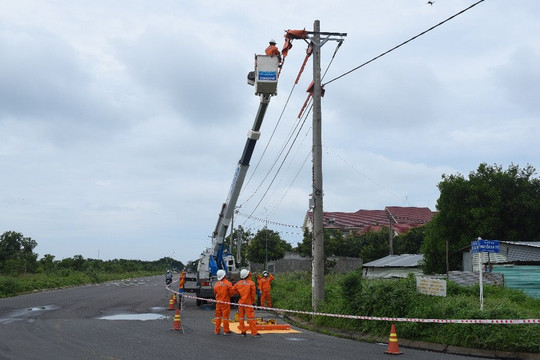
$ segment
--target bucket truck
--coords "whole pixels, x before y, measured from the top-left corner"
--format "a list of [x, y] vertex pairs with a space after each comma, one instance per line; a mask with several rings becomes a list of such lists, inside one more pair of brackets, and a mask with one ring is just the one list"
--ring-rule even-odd
[[211, 237], [212, 241], [211, 246], [206, 248], [200, 256], [197, 269], [197, 305], [201, 305], [204, 298], [214, 298], [213, 285], [217, 281], [216, 274], [217, 270], [223, 269], [232, 280], [239, 278], [239, 272], [233, 255], [229, 248], [225, 247], [224, 240], [233, 215], [242, 186], [245, 179], [256, 143], [260, 136], [260, 130], [271, 96], [277, 95], [277, 88], [279, 63], [277, 57], [264, 55], [255, 55], [255, 71], [248, 73], [248, 84], [254, 86], [255, 92], [260, 98], [260, 104], [252, 127], [249, 131], [242, 155], [238, 163], [226, 201], [222, 204], [217, 223]]

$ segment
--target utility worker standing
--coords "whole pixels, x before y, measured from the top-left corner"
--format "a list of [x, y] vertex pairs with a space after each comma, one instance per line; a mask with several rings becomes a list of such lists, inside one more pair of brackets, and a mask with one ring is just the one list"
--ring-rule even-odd
[[280, 50], [279, 52], [279, 50], [276, 45], [276, 41], [273, 39], [272, 38], [269, 42], [269, 46], [267, 47], [265, 51], [266, 55], [271, 56], [277, 56], [280, 66], [282, 61]]
[[236, 283], [233, 287], [233, 294], [240, 294], [240, 299], [238, 300], [239, 308], [238, 306], [239, 320], [239, 328], [242, 336], [246, 336], [247, 328], [244, 323], [244, 318], [247, 314], [247, 320], [251, 333], [253, 337], [261, 337], [257, 330], [256, 325], [255, 313], [254, 308], [250, 306], [256, 303], [256, 290], [255, 283], [249, 278], [250, 272], [246, 269], [242, 269], [240, 273], [241, 280]]
[[[218, 282], [214, 286], [214, 292], [216, 301], [215, 318], [215, 335], [220, 335], [220, 329], [222, 322], [223, 324], [223, 336], [231, 335], [229, 324], [230, 310], [230, 299], [233, 287], [233, 285], [225, 278], [226, 272], [221, 269], [217, 271], [217, 276]], [[221, 302], [227, 302], [225, 303], [219, 303]]]
[[258, 274], [256, 278], [257, 280], [257, 287], [256, 291], [257, 299], [257, 306], [260, 306], [261, 304], [261, 297], [260, 282], [262, 275], [260, 274]]
[[[273, 275], [269, 274], [268, 271], [264, 271], [263, 274], [262, 278], [259, 279], [259, 288], [261, 292], [261, 306], [266, 306], [270, 308], [272, 307], [271, 300], [271, 283], [274, 279]], [[267, 306], [266, 304], [267, 301]]]

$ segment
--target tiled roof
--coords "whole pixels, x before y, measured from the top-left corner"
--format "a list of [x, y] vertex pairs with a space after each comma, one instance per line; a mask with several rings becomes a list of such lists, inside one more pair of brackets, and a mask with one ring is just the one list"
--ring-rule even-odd
[[[384, 226], [389, 227], [389, 216], [392, 216], [392, 226], [395, 231], [400, 234], [408, 231], [412, 228], [426, 224], [432, 217], [434, 213], [429, 208], [407, 207], [399, 207], [393, 206], [391, 207], [386, 207], [385, 210], [360, 210], [351, 213], [343, 212], [326, 212], [323, 214], [324, 222], [324, 227], [328, 229], [340, 229], [344, 231], [355, 231], [360, 233], [364, 233], [370, 231], [377, 231]], [[310, 226], [313, 222], [313, 213], [308, 211], [304, 226]]]
[[428, 208], [422, 207], [398, 207], [395, 206], [391, 207], [386, 207], [386, 209], [392, 216], [396, 224], [404, 223], [409, 224], [424, 224], [430, 221], [433, 216], [433, 212]]

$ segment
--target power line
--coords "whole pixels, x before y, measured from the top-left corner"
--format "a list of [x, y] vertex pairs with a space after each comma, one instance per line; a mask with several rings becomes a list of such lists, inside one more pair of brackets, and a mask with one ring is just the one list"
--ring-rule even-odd
[[[259, 159], [246, 184], [244, 187], [244, 190], [248, 186], [250, 182], [257, 170], [261, 162], [265, 155], [277, 129], [280, 123], [286, 108], [287, 108], [293, 92], [297, 84], [293, 84], [287, 99], [286, 102], [283, 107], [280, 115], [272, 133], [268, 141], [264, 150]], [[251, 198], [254, 194], [250, 197]], [[257, 191], [256, 189], [255, 192]]]
[[[254, 192], [242, 205], [246, 204], [255, 194], [260, 188], [266, 180], [270, 174], [280, 158], [283, 154], [286, 148], [290, 141], [292, 141], [289, 146], [289, 148], [284, 157], [280, 165], [262, 197], [253, 210], [252, 214], [254, 213], [264, 199], [282, 168], [289, 155], [289, 154], [296, 142], [300, 132], [301, 131], [312, 108], [310, 107], [309, 111], [305, 115], [304, 119], [301, 123], [297, 122], [289, 134], [286, 141], [283, 145], [271, 167], [257, 188]], [[324, 73], [323, 78], [326, 74], [331, 66], [334, 59], [344, 40], [340, 40], [337, 45], [332, 57]], [[292, 92], [295, 88], [296, 82], [292, 89], [286, 104], [287, 105], [291, 96]], [[279, 119], [280, 121], [283, 114], [284, 108]], [[273, 138], [274, 133], [272, 133]], [[266, 153], [266, 147], [265, 150]]]
[[[297, 121], [291, 130], [276, 157], [272, 165], [260, 183], [254, 191], [240, 206], [244, 206], [246, 204], [253, 198], [263, 185], [271, 174], [281, 157], [283, 157], [280, 164], [276, 170], [274, 175], [260, 199], [244, 222], [244, 226], [249, 219], [254, 219], [253, 215], [268, 194], [277, 177], [280, 173], [294, 146], [312, 108], [310, 107], [308, 111], [304, 113], [304, 117], [303, 121]], [[256, 172], [262, 159], [265, 154], [279, 124], [293, 92], [295, 88], [296, 81], [289, 94], [288, 98], [268, 143], [255, 169]], [[274, 206], [274, 211], [290, 188], [296, 179], [299, 173], [304, 166], [309, 156], [304, 161], [283, 195], [278, 199], [278, 203]], [[343, 40], [338, 42], [332, 57], [323, 75], [325, 75], [332, 64], [335, 57], [343, 42]], [[253, 177], [254, 171], [247, 182], [249, 183]]]
[[443, 21], [420, 33], [394, 47], [367, 61], [362, 64], [323, 84], [322, 87], [345, 76], [361, 68], [382, 57], [408, 43], [420, 37], [451, 20], [469, 10], [479, 4], [486, 0], [479, 0], [479, 1], [466, 8], [455, 14]]
[[322, 144], [325, 149], [327, 153], [331, 153], [361, 175], [383, 190], [397, 199], [401, 202], [406, 203], [406, 200], [397, 195], [388, 189], [383, 185], [371, 178], [355, 166], [349, 161], [329, 147], [327, 144]]

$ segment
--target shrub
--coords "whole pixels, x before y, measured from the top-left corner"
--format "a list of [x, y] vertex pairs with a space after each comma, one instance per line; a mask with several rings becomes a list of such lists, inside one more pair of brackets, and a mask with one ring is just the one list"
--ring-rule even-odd
[[[326, 275], [325, 280], [325, 300], [321, 305], [321, 311], [326, 313], [384, 317], [424, 318], [429, 319], [517, 319], [540, 318], [540, 300], [525, 296], [521, 291], [499, 287], [484, 287], [484, 311], [479, 308], [479, 286], [463, 287], [451, 282], [447, 282], [447, 297], [425, 295], [417, 292], [415, 278], [374, 280], [361, 278], [361, 274], [357, 271], [342, 275]], [[466, 347], [507, 351], [530, 352], [540, 352], [540, 327], [536, 325], [451, 324], [400, 322], [397, 326], [401, 338]], [[307, 311], [311, 311], [311, 275], [307, 273], [279, 274], [273, 284], [273, 297], [276, 307]], [[311, 319], [314, 324], [343, 329], [351, 330], [382, 337], [388, 336], [389, 323], [385, 321], [365, 321], [322, 316], [316, 316]]]

